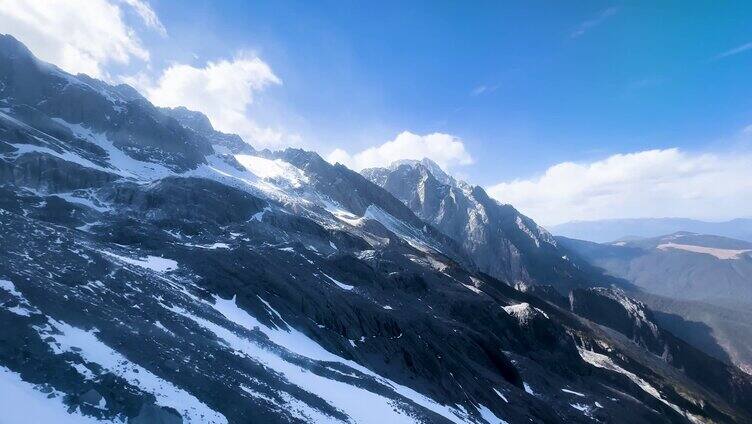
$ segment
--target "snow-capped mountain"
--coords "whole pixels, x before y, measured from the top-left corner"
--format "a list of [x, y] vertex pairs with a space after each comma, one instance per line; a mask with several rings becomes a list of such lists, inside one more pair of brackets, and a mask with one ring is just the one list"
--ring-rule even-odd
[[388, 168], [377, 168], [367, 169], [362, 172], [368, 179], [387, 190], [409, 207], [413, 212], [462, 245], [482, 272], [510, 283], [526, 285], [532, 283], [552, 285], [566, 294], [569, 289], [607, 283], [598, 275], [594, 276], [575, 262], [569, 252], [559, 246], [551, 234], [508, 204], [502, 204], [491, 198], [481, 187], [473, 186], [449, 176], [436, 164], [427, 158], [420, 161], [402, 161], [394, 163]]
[[[280, 152], [256, 151], [237, 136], [215, 132], [205, 116], [183, 109], [157, 109], [128, 86], [112, 86], [81, 75], [73, 76], [38, 60], [13, 37], [3, 35], [0, 39], [0, 404], [0, 422], [257, 423], [486, 423], [751, 421], [752, 379], [735, 368], [696, 352], [703, 379], [650, 352], [629, 338], [478, 271], [473, 251], [384, 189], [342, 166], [330, 165], [314, 153], [291, 149]], [[526, 248], [555, 249], [555, 243], [531, 221], [513, 216], [510, 224], [527, 237]], [[522, 263], [527, 276], [560, 275], [559, 270], [537, 270], [535, 261]]]

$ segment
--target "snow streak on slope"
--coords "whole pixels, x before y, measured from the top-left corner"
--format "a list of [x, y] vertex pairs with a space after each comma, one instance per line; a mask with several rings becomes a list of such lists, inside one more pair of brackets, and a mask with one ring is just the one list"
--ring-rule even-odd
[[[237, 353], [258, 361], [270, 368], [284, 375], [289, 382], [321, 397], [329, 403], [345, 413], [357, 423], [419, 423], [400, 402], [347, 383], [320, 376], [256, 344], [248, 338], [210, 320], [203, 318], [180, 307], [173, 306], [168, 309], [193, 321], [200, 326], [210, 331], [232, 348]], [[335, 363], [342, 365], [350, 369], [345, 375], [379, 383], [387, 390], [395, 394], [397, 398], [402, 397], [455, 423], [473, 422], [472, 418], [458, 409], [442, 405], [415, 391], [383, 377], [356, 363], [333, 354], [305, 335], [294, 328], [281, 329], [268, 327], [237, 306], [235, 299], [229, 300], [215, 298], [214, 308], [228, 320], [248, 330], [257, 329], [263, 332], [274, 344], [295, 354], [317, 361]], [[266, 302], [261, 299], [275, 316], [281, 320], [281, 316]], [[308, 410], [306, 414], [322, 414], [316, 410]], [[323, 422], [330, 422], [334, 418], [328, 417]]]
[[[100, 147], [107, 153], [109, 159], [109, 163], [116, 169], [118, 174], [122, 176], [139, 180], [145, 180], [149, 181], [159, 179], [173, 174], [173, 172], [165, 167], [156, 163], [139, 161], [129, 156], [115, 146], [113, 142], [109, 140], [105, 134], [95, 133], [89, 129], [79, 124], [72, 124], [58, 118], [51, 118], [56, 122], [70, 129], [75, 135]], [[109, 173], [113, 170], [107, 170]]]
[[607, 369], [624, 375], [637, 385], [644, 391], [683, 415], [692, 422], [699, 423], [706, 421], [683, 410], [676, 405], [663, 398], [659, 391], [648, 382], [634, 374], [624, 369], [615, 363], [608, 356], [584, 349], [578, 348], [580, 355], [584, 361], [597, 367]]
[[303, 171], [288, 163], [279, 159], [272, 160], [257, 156], [243, 154], [241, 155], [235, 155], [235, 159], [245, 168], [260, 178], [275, 181], [284, 181], [292, 187], [297, 188], [310, 181]]
[[77, 409], [69, 413], [68, 408], [63, 402], [63, 393], [55, 392], [49, 394], [40, 392], [31, 384], [22, 380], [20, 375], [0, 365], [0, 412], [2, 416], [0, 423], [44, 423], [67, 424], [91, 424], [112, 423], [116, 421], [104, 421], [80, 414]]
[[78, 353], [85, 361], [98, 364], [106, 370], [125, 379], [131, 384], [155, 396], [157, 404], [175, 409], [189, 423], [223, 424], [228, 422], [224, 416], [212, 410], [192, 395], [169, 382], [155, 375], [146, 369], [130, 361], [125, 357], [102, 342], [96, 336], [96, 331], [87, 331], [50, 319], [49, 324], [43, 327], [37, 327], [41, 337], [48, 340], [49, 345], [55, 353], [60, 354], [67, 352]]
[[98, 252], [117, 259], [126, 263], [151, 270], [160, 273], [178, 270], [178, 266], [177, 262], [173, 260], [155, 256], [149, 255], [145, 258], [141, 259], [135, 259], [119, 255], [102, 250]]

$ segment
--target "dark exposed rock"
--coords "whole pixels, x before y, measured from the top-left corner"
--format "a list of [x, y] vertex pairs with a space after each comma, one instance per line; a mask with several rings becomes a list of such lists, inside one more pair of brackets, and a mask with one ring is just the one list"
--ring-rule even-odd
[[72, 162], [66, 161], [48, 154], [34, 152], [21, 155], [12, 162], [0, 158], [0, 182], [13, 184], [21, 187], [25, 187], [47, 193], [69, 192], [74, 190], [100, 187], [107, 183], [119, 179], [117, 175], [95, 169], [87, 168]]
[[171, 409], [162, 407], [152, 404], [143, 404], [140, 409], [138, 415], [128, 420], [128, 424], [182, 424], [184, 419], [175, 411]]
[[[0, 70], [12, 107], [2, 109], [2, 122], [12, 122], [0, 136], [10, 147], [2, 159], [12, 171], [42, 152], [59, 159], [21, 174], [4, 173], [0, 196], [0, 364], [31, 385], [50, 387], [70, 412], [104, 420], [124, 420], [135, 423], [253, 423], [362, 422], [474, 423], [635, 422], [685, 423], [689, 413], [718, 422], [750, 422], [751, 379], [700, 354], [685, 355], [681, 344], [670, 345], [670, 360], [661, 358], [625, 335], [575, 315], [544, 286], [524, 292], [479, 271], [461, 243], [424, 220], [388, 191], [342, 166], [329, 164], [315, 154], [298, 150], [256, 152], [236, 138], [213, 131], [200, 116], [184, 110], [159, 110], [128, 88], [70, 75], [36, 60], [14, 40], [0, 37]], [[472, 188], [465, 195], [488, 207], [486, 214], [505, 229], [503, 249], [525, 255], [510, 270], [563, 287], [582, 282], [566, 276], [575, 266], [561, 268], [561, 253], [543, 231], [511, 208], [491, 202], [480, 189]], [[111, 145], [88, 136], [81, 129], [106, 136]], [[450, 177], [441, 173], [435, 181], [451, 186]], [[139, 162], [122, 159], [122, 151]], [[114, 163], [111, 153], [127, 164]], [[659, 341], [673, 340], [659, 332]]]

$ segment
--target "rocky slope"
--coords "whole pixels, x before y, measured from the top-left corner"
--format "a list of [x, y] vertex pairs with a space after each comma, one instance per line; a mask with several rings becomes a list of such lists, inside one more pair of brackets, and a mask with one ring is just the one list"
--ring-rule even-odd
[[[350, 423], [487, 423], [752, 421], [752, 379], [735, 369], [700, 353], [698, 361], [718, 379], [709, 384], [621, 334], [478, 271], [472, 257], [458, 241], [415, 214], [401, 200], [356, 173], [304, 151], [258, 152], [234, 135], [215, 133], [204, 116], [182, 109], [157, 109], [127, 86], [112, 86], [80, 75], [75, 77], [37, 59], [11, 36], [0, 39], [0, 399], [2, 422], [263, 423], [343, 422]], [[521, 218], [528, 245], [555, 247], [544, 232]], [[565, 274], [541, 261], [530, 276]]]
[[749, 313], [752, 308], [752, 243], [718, 236], [682, 232], [660, 237], [602, 244], [558, 237], [559, 243], [577, 252], [583, 257], [615, 276], [627, 279], [643, 290], [630, 293], [661, 313], [656, 315], [659, 323], [712, 355], [734, 363], [747, 370], [752, 370], [752, 318]]

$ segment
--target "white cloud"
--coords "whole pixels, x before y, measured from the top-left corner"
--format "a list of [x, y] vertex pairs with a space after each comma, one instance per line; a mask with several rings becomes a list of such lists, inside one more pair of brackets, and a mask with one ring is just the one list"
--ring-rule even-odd
[[248, 108], [253, 102], [256, 94], [271, 85], [278, 85], [283, 83], [273, 72], [269, 65], [256, 56], [248, 53], [242, 53], [233, 59], [207, 63], [205, 67], [199, 68], [184, 64], [174, 64], [166, 69], [155, 83], [143, 74], [125, 78], [125, 81], [140, 89], [155, 105], [169, 107], [185, 106], [189, 109], [202, 112], [207, 115], [215, 129], [240, 135], [247, 142], [265, 147], [277, 147], [284, 144], [298, 144], [299, 136], [289, 135], [280, 130], [260, 126], [248, 116]]
[[569, 35], [573, 38], [577, 38], [583, 35], [588, 31], [596, 26], [600, 25], [610, 17], [615, 15], [619, 11], [618, 7], [610, 7], [601, 11], [597, 16], [593, 18], [580, 23], [574, 31]]
[[549, 225], [575, 220], [641, 217], [685, 217], [703, 219], [725, 219], [752, 215], [752, 153], [690, 153], [674, 148], [615, 155], [590, 163], [563, 162], [551, 167], [542, 175], [531, 179], [506, 182], [488, 188], [488, 192], [499, 201], [512, 204], [541, 223]]
[[142, 20], [144, 24], [158, 32], [163, 36], [167, 35], [166, 29], [161, 22], [155, 12], [147, 2], [142, 0], [122, 0], [128, 5], [132, 7]]
[[476, 87], [471, 91], [471, 95], [476, 96], [478, 96], [484, 94], [488, 94], [496, 91], [499, 87], [498, 83], [497, 85], [487, 86], [489, 85], [480, 85]]
[[326, 159], [331, 163], [339, 162], [357, 171], [365, 168], [386, 166], [397, 160], [429, 158], [445, 169], [460, 165], [467, 165], [473, 163], [473, 159], [467, 151], [462, 140], [452, 135], [441, 133], [435, 133], [424, 135], [418, 135], [405, 130], [394, 139], [378, 146], [371, 147], [355, 154], [351, 154], [341, 149], [335, 149]]
[[722, 53], [718, 54], [715, 58], [716, 60], [735, 55], [749, 50], [752, 49], [752, 42], [751, 42], [736, 47]]
[[[128, 64], [132, 58], [149, 61], [149, 53], [141, 44], [134, 30], [125, 23], [121, 9], [116, 3], [106, 0], [3, 0], [0, 3], [0, 31], [12, 35], [28, 46], [32, 52], [41, 59], [55, 64], [70, 73], [85, 73], [93, 77], [109, 79], [105, 67], [111, 63]], [[136, 8], [137, 13], [150, 15], [151, 22], [156, 25], [159, 21], [149, 6], [141, 0], [128, 0], [128, 4]]]

